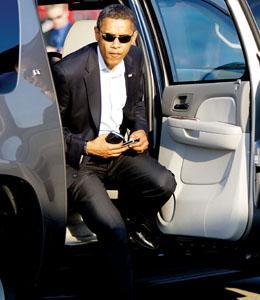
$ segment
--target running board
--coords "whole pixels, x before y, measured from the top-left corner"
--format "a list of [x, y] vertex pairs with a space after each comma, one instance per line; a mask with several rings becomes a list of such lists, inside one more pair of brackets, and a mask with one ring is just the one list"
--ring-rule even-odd
[[170, 274], [161, 274], [156, 276], [141, 278], [137, 279], [136, 282], [137, 286], [141, 286], [145, 288], [150, 287], [169, 286], [183, 284], [189, 282], [202, 280], [204, 279], [209, 280], [210, 278], [223, 277], [227, 278], [228, 277], [233, 277], [236, 275], [242, 274], [240, 270], [226, 269], [206, 268], [202, 268], [204, 269], [199, 269], [185, 272], [181, 273]]

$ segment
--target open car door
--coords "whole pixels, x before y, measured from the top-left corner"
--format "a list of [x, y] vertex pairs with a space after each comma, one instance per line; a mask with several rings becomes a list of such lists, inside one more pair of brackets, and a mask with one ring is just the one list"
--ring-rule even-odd
[[[162, 99], [162, 112], [163, 116], [159, 160], [175, 174], [177, 182], [175, 195], [176, 204], [172, 198], [165, 204], [158, 216], [159, 228], [167, 234], [230, 240], [239, 240], [249, 231], [253, 218], [253, 211], [257, 208], [255, 190], [255, 171], [254, 158], [256, 107], [260, 74], [257, 46], [247, 20], [242, 12], [240, 1], [182, 1], [152, 0], [150, 9], [157, 15], [162, 40], [158, 35], [158, 44], [159, 54], [166, 79]], [[237, 17], [233, 20], [232, 15]]]

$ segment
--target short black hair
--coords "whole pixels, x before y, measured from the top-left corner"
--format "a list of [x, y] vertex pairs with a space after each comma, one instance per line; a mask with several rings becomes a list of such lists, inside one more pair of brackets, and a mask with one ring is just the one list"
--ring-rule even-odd
[[106, 18], [120, 19], [129, 20], [133, 23], [134, 28], [136, 28], [136, 20], [134, 15], [131, 9], [124, 5], [120, 4], [112, 4], [107, 6], [101, 11], [97, 20], [97, 28], [100, 28], [103, 20]]

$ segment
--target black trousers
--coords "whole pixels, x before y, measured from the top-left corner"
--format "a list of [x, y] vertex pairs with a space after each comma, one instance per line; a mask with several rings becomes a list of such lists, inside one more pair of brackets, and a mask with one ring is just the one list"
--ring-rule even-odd
[[[174, 175], [168, 170], [147, 154], [137, 154], [129, 151], [117, 158], [107, 159], [92, 157], [84, 160], [72, 183], [69, 188], [69, 192], [75, 206], [81, 214], [84, 221], [91, 230], [97, 234], [99, 240], [103, 242], [107, 257], [107, 264], [106, 269], [108, 276], [109, 285], [113, 293], [113, 299], [133, 299], [133, 279], [131, 259], [128, 243], [128, 232], [121, 211], [113, 203], [109, 197], [106, 190], [106, 186], [112, 183], [117, 185], [119, 189], [123, 189], [125, 195], [131, 195], [131, 208], [146, 210], [151, 215], [156, 213], [160, 208], [171, 196], [174, 192], [176, 185]], [[118, 205], [124, 207], [123, 202]], [[124, 202], [124, 197], [119, 200]]]

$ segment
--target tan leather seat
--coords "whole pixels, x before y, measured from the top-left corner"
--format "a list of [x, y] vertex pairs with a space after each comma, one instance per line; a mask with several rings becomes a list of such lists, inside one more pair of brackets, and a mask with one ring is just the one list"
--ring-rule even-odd
[[96, 25], [96, 20], [79, 20], [74, 23], [70, 29], [65, 40], [63, 48], [63, 57], [75, 51], [88, 44], [96, 41], [95, 37], [94, 28]]

